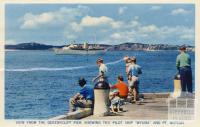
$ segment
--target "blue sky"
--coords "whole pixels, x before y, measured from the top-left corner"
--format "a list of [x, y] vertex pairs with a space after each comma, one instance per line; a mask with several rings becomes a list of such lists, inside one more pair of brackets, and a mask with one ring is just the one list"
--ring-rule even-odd
[[195, 6], [191, 4], [7, 4], [6, 7], [5, 17], [6, 27], [5, 34], [6, 32], [6, 44], [14, 44], [30, 42], [35, 42], [53, 45], [61, 45], [70, 43], [74, 41], [77, 43], [82, 43], [86, 41], [90, 43], [117, 44], [128, 42], [139, 43], [158, 44], [156, 43], [169, 44], [175, 44], [180, 45], [185, 44], [194, 45], [195, 32]]

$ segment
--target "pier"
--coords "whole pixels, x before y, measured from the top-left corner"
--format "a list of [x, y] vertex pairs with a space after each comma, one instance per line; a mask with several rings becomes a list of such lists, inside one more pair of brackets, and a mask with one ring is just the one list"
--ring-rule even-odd
[[[81, 109], [75, 112], [62, 115], [52, 118], [50, 119], [53, 120], [61, 120], [74, 119], [93, 120], [129, 120], [127, 119], [137, 120], [141, 119], [143, 120], [147, 119], [148, 120], [156, 120], [154, 119], [163, 120], [167, 120], [168, 118], [168, 110], [169, 112], [168, 103], [169, 99], [171, 99], [172, 104], [177, 105], [176, 103], [177, 103], [175, 99], [169, 98], [170, 97], [170, 93], [143, 93], [142, 95], [144, 98], [144, 100], [139, 103], [128, 103], [128, 102], [121, 106], [122, 109], [123, 107], [123, 111], [122, 112], [114, 113], [109, 114], [111, 115], [105, 116], [100, 116], [102, 117], [92, 115], [92, 110], [88, 108], [84, 109]], [[188, 105], [194, 109], [194, 101], [187, 101]], [[179, 101], [179, 105], [183, 105], [186, 103]]]

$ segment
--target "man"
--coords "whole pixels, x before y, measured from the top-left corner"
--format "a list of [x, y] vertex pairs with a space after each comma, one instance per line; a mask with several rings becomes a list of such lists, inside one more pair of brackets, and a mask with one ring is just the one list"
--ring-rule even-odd
[[125, 69], [127, 76], [128, 82], [129, 80], [129, 78], [128, 75], [129, 77], [128, 73], [128, 69], [131, 63], [130, 58], [131, 57], [126, 56], [124, 57], [125, 65]]
[[129, 92], [128, 87], [125, 82], [122, 81], [124, 81], [123, 76], [119, 75], [117, 79], [117, 83], [114, 85], [109, 87], [112, 89], [118, 89], [119, 93], [119, 97], [125, 99], [126, 99], [128, 95], [128, 90]]
[[81, 86], [82, 88], [79, 93], [78, 93], [70, 99], [69, 104], [69, 109], [70, 107], [69, 112], [77, 111], [76, 110], [77, 107], [84, 108], [91, 108], [93, 107], [94, 97], [94, 91], [92, 86], [84, 85], [86, 84], [86, 80], [84, 78], [80, 78], [79, 81], [80, 88]]
[[192, 78], [191, 63], [191, 59], [189, 55], [189, 54], [186, 53], [186, 48], [187, 47], [183, 46], [179, 48], [180, 53], [177, 57], [176, 62], [176, 66], [180, 74], [181, 83], [182, 91], [182, 92], [186, 92], [186, 87], [187, 89], [187, 91], [190, 93], [192, 93]]
[[142, 74], [141, 68], [140, 66], [136, 64], [136, 57], [132, 57], [131, 60], [131, 64], [128, 69], [128, 73], [130, 76], [130, 81], [129, 85], [131, 94], [133, 91], [134, 98], [133, 102], [136, 102], [138, 98], [139, 90], [139, 85], [138, 87], [139, 83], [139, 75]]
[[124, 81], [123, 76], [119, 75], [117, 79], [117, 83], [114, 85], [112, 86], [111, 84], [110, 87], [112, 89], [116, 89], [119, 91], [115, 92], [114, 92], [110, 94], [111, 96], [110, 101], [111, 99], [111, 108], [112, 112], [115, 112], [114, 107], [115, 104], [117, 108], [117, 110], [118, 112], [122, 111], [120, 109], [120, 107], [122, 104], [123, 103], [121, 99], [126, 99], [128, 95], [128, 91], [129, 91], [128, 87], [125, 82], [122, 81]]
[[93, 79], [93, 82], [97, 80], [98, 78], [98, 81], [103, 81], [108, 82], [107, 75], [107, 70], [108, 72], [107, 66], [103, 63], [103, 59], [99, 58], [96, 62], [99, 67], [99, 72], [98, 76]]

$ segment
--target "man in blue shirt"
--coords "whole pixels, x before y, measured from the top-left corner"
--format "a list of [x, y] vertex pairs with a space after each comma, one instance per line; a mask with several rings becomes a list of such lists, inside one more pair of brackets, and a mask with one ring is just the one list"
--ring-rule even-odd
[[92, 86], [90, 86], [86, 85], [86, 80], [84, 78], [80, 78], [79, 81], [80, 88], [81, 87], [83, 88], [78, 92], [80, 93], [78, 93], [69, 100], [69, 112], [72, 112], [77, 110], [75, 109], [79, 107], [82, 108], [91, 108], [93, 107], [94, 97], [94, 91]]
[[138, 100], [139, 90], [139, 75], [142, 74], [141, 66], [137, 65], [136, 62], [136, 57], [131, 57], [133, 58], [130, 58], [131, 63], [128, 68], [128, 73], [130, 76], [129, 85], [130, 93], [133, 93], [134, 97], [134, 100], [131, 102], [136, 102]]

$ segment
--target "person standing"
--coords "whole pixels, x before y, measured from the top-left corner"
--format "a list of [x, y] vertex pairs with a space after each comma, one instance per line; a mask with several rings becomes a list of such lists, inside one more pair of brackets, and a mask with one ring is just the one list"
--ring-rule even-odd
[[189, 54], [187, 53], [186, 52], [186, 48], [185, 46], [181, 46], [179, 49], [180, 53], [177, 57], [176, 60], [176, 64], [177, 70], [178, 70], [180, 74], [180, 78], [181, 82], [182, 92], [186, 92], [189, 91], [187, 92], [192, 93], [192, 78], [191, 63], [191, 59]]
[[84, 78], [80, 78], [79, 81], [80, 88], [81, 87], [83, 88], [75, 95], [69, 100], [69, 112], [72, 112], [77, 110], [75, 109], [79, 107], [82, 108], [92, 108], [94, 103], [94, 90], [92, 86], [86, 85], [86, 80]]
[[110, 88], [109, 86], [107, 74], [108, 70], [106, 66], [103, 61], [103, 59], [99, 58], [98, 60], [97, 58], [96, 64], [97, 64], [99, 68], [99, 72], [98, 76], [93, 79], [93, 82], [96, 82], [94, 87], [94, 91], [95, 99], [93, 115], [96, 116], [104, 116], [109, 115], [110, 111], [109, 108], [110, 104], [109, 97]]
[[130, 76], [129, 78], [128, 69], [131, 64], [130, 57], [126, 56], [123, 58], [125, 62], [125, 69], [127, 77], [128, 83], [130, 78]]
[[100, 81], [104, 81], [108, 83], [108, 79], [107, 75], [108, 69], [106, 65], [104, 64], [103, 59], [99, 58], [99, 60], [98, 58], [96, 62], [99, 67], [99, 72], [98, 76], [93, 79], [93, 82], [97, 80]]
[[131, 78], [130, 79], [129, 86], [131, 94], [133, 91], [134, 98], [133, 102], [136, 102], [138, 98], [139, 92], [139, 85], [138, 87], [139, 83], [139, 75], [142, 74], [141, 66], [137, 65], [136, 62], [136, 57], [132, 57], [131, 60], [131, 64], [128, 69], [128, 74], [129, 74]]

